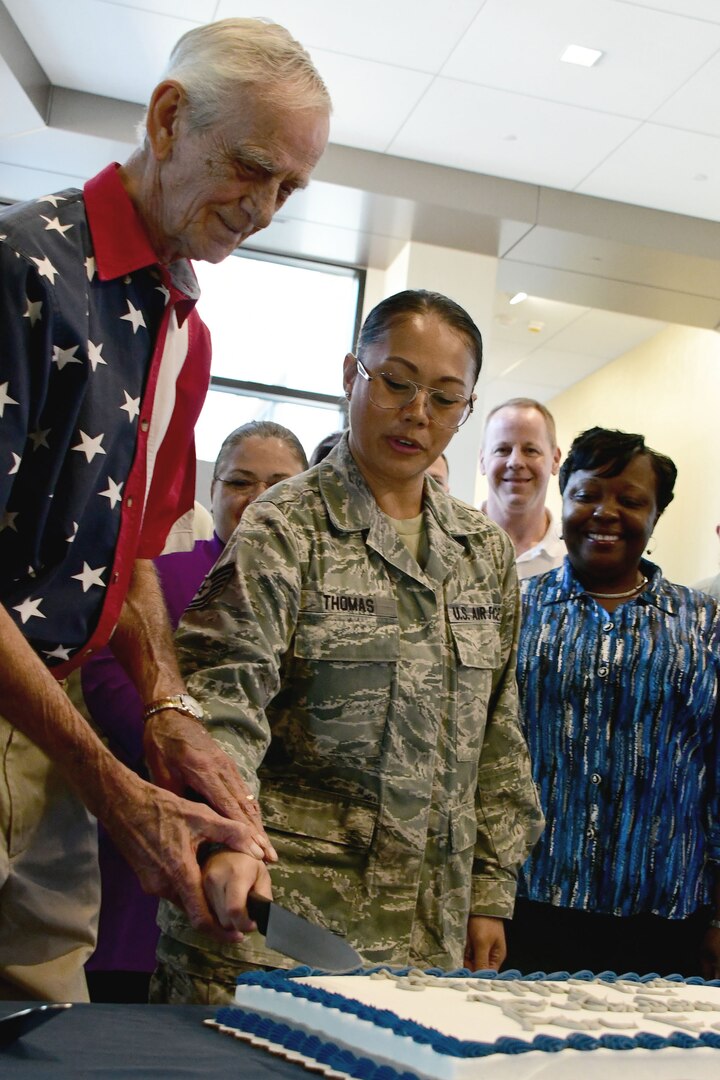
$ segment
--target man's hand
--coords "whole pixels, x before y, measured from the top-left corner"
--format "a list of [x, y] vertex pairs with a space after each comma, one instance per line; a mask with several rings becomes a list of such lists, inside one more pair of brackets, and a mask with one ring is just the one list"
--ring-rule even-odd
[[231, 820], [251, 825], [253, 836], [261, 851], [243, 848], [251, 854], [271, 862], [277, 860], [277, 855], [264, 830], [258, 805], [242, 779], [234, 763], [209, 734], [200, 722], [182, 713], [168, 709], [151, 715], [146, 725], [144, 735], [144, 749], [151, 776], [156, 784], [178, 795], [190, 788], [201, 796], [220, 814]]
[[221, 928], [229, 933], [234, 931], [237, 935], [235, 940], [242, 940], [243, 934], [256, 929], [256, 924], [247, 914], [247, 896], [250, 889], [272, 900], [272, 893], [270, 876], [264, 864], [246, 855], [229, 851], [214, 853], [206, 861], [202, 874], [205, 896]]
[[472, 971], [489, 969], [498, 970], [505, 959], [507, 952], [503, 920], [495, 917], [474, 915], [469, 918], [468, 923], [464, 962], [466, 967]]
[[123, 787], [103, 800], [102, 819], [115, 843], [135, 871], [145, 891], [169, 900], [184, 910], [192, 926], [225, 942], [239, 941], [237, 930], [224, 928], [209, 909], [203, 885], [203, 875], [197, 860], [198, 848], [205, 842], [218, 843], [234, 852], [244, 852], [249, 863], [254, 865], [256, 878], [265, 887], [263, 850], [256, 841], [256, 826], [222, 817], [205, 804], [188, 801], [142, 780], [125, 769]]

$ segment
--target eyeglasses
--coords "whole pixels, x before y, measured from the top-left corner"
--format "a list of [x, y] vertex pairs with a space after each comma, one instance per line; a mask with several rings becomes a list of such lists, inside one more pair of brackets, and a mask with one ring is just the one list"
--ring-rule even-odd
[[427, 402], [426, 406], [429, 419], [438, 426], [455, 430], [465, 422], [473, 411], [473, 401], [460, 394], [455, 394], [418, 383], [391, 373], [381, 372], [374, 375], [369, 374], [360, 360], [356, 358], [357, 372], [369, 383], [369, 399], [377, 407], [383, 409], [400, 409], [410, 404], [421, 390], [427, 394]]
[[251, 492], [263, 488], [271, 487], [270, 483], [259, 480], [252, 480], [244, 478], [228, 479], [218, 476], [214, 476], [213, 480], [223, 484], [239, 492]]

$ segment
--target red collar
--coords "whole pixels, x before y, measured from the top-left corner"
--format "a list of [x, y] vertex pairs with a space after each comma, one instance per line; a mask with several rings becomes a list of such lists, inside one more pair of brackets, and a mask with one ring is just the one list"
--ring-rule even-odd
[[147, 266], [157, 265], [158, 260], [139, 217], [119, 177], [119, 165], [114, 162], [84, 185], [85, 206], [93, 242], [98, 277], [102, 280], [111, 280]]
[[93, 243], [96, 271], [100, 280], [106, 281], [119, 278], [145, 267], [157, 266], [163, 283], [171, 290], [171, 299], [176, 305], [178, 323], [182, 323], [194, 306], [200, 292], [191, 263], [185, 259], [180, 259], [166, 267], [160, 264], [139, 216], [119, 176], [119, 164], [112, 163], [84, 185], [85, 207]]

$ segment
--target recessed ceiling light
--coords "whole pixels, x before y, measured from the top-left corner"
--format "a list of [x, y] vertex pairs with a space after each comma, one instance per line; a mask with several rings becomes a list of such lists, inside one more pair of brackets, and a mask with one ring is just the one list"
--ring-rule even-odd
[[523, 292], [518, 292], [509, 299], [509, 305], [514, 305], [522, 302], [527, 299], [527, 293]]
[[572, 44], [570, 44], [560, 58], [562, 62], [588, 67], [593, 66], [603, 55], [602, 51]]
[[540, 333], [544, 328], [545, 322], [539, 321], [528, 322], [527, 327], [528, 331], [532, 333]]

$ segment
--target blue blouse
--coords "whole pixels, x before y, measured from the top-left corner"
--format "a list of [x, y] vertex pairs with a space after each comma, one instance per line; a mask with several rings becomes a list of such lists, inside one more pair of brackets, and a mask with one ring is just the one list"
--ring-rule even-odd
[[644, 560], [640, 569], [651, 579], [642, 593], [610, 614], [582, 589], [567, 559], [562, 567], [523, 582], [523, 622], [520, 640], [518, 678], [534, 777], [546, 818], [546, 830], [522, 870], [518, 895], [554, 905], [623, 916], [644, 912], [682, 919], [710, 899], [714, 862], [720, 861], [720, 702], [720, 612], [715, 599], [665, 580], [657, 566]]

